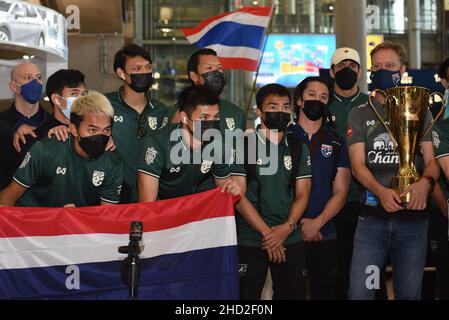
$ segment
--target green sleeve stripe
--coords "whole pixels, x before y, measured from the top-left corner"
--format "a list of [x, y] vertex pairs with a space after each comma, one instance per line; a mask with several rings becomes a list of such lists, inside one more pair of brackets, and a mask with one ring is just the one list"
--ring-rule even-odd
[[231, 173], [232, 176], [241, 176], [246, 177], [246, 174], [242, 173]]
[[307, 179], [312, 178], [312, 175], [308, 175], [304, 176], [296, 177], [296, 180]]
[[160, 176], [154, 174], [143, 170], [141, 169], [139, 169], [138, 172], [144, 173], [144, 174], [155, 177], [155, 178], [160, 179]]
[[214, 174], [213, 173], [214, 178], [222, 180], [229, 178], [231, 174], [226, 175], [228, 176], [223, 177], [219, 177]]
[[118, 201], [114, 201], [106, 199], [102, 197], [100, 197], [100, 201], [101, 200], [108, 203], [117, 204], [120, 202]]
[[442, 154], [435, 157], [437, 159], [444, 157], [449, 156], [449, 153], [444, 153], [446, 154]]
[[28, 189], [32, 187], [30, 186], [29, 186], [21, 182], [14, 176], [13, 177], [14, 181], [18, 183], [20, 185]]

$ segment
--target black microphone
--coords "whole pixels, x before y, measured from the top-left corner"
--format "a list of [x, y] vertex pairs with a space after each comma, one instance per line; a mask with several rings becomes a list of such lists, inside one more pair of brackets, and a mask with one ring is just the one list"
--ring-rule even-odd
[[130, 240], [128, 246], [122, 246], [118, 248], [119, 253], [126, 254], [129, 256], [122, 261], [121, 272], [121, 276], [122, 280], [125, 284], [129, 286], [129, 299], [132, 300], [136, 299], [137, 293], [138, 280], [140, 276], [140, 269], [139, 271], [140, 260], [139, 255], [141, 250], [138, 242], [142, 240], [143, 230], [143, 222], [139, 221], [132, 221], [131, 224], [129, 239]]
[[139, 221], [132, 221], [131, 224], [129, 238], [130, 242], [128, 246], [122, 246], [118, 248], [119, 253], [125, 254], [129, 254], [130, 252], [130, 247], [132, 247], [132, 249], [137, 250], [139, 254], [141, 252], [139, 245], [138, 247], [138, 242], [142, 240], [143, 228], [143, 222]]
[[135, 221], [131, 222], [131, 227], [129, 240], [132, 241], [141, 241], [142, 237], [143, 229], [143, 222], [139, 221]]

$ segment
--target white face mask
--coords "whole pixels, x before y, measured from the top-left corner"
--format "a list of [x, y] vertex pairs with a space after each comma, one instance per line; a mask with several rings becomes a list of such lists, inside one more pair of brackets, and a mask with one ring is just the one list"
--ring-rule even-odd
[[66, 100], [66, 108], [62, 108], [60, 104], [58, 106], [61, 110], [65, 117], [70, 120], [70, 110], [73, 103], [77, 98], [78, 97], [69, 97], [66, 99], [60, 96], [62, 99]]

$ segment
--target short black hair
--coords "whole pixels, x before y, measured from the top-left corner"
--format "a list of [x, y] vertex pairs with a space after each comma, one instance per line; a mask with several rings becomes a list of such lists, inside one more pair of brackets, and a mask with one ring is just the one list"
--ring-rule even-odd
[[142, 47], [135, 44], [131, 44], [126, 46], [121, 49], [115, 54], [114, 63], [114, 70], [117, 71], [118, 67], [125, 71], [125, 67], [127, 59], [127, 58], [132, 57], [140, 56], [152, 63], [152, 60], [150, 56], [149, 52]]
[[282, 85], [274, 83], [271, 83], [259, 89], [256, 95], [256, 103], [258, 108], [261, 109], [266, 98], [270, 95], [275, 95], [281, 97], [288, 97], [290, 104], [291, 102], [291, 97], [290, 93], [286, 87]]
[[198, 73], [198, 68], [199, 64], [200, 56], [204, 55], [208, 55], [217, 56], [217, 52], [215, 50], [208, 48], [204, 48], [199, 50], [198, 50], [191, 55], [187, 63], [187, 74], [189, 79], [193, 82], [190, 78], [190, 72], [192, 71], [196, 73]]
[[191, 85], [182, 91], [179, 96], [178, 102], [179, 110], [185, 112], [190, 117], [197, 107], [201, 105], [219, 105], [220, 102], [219, 95], [218, 95], [207, 87], [203, 85]]
[[449, 62], [449, 58], [446, 58], [441, 64], [439, 68], [438, 76], [442, 79], [448, 80], [448, 76]]
[[81, 85], [85, 85], [85, 76], [82, 72], [78, 70], [68, 69], [62, 69], [57, 71], [53, 74], [47, 79], [46, 90], [46, 94], [49, 99], [52, 106], [54, 107], [53, 103], [51, 99], [51, 95], [55, 93], [61, 96], [64, 88], [75, 88]]

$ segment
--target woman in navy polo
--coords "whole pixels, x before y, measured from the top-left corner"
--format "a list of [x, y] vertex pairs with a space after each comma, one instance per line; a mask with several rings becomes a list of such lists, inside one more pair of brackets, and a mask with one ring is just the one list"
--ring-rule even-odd
[[301, 221], [302, 235], [306, 245], [306, 259], [312, 300], [336, 299], [338, 249], [337, 236], [333, 219], [344, 205], [349, 187], [350, 179], [349, 159], [347, 147], [343, 141], [333, 130], [333, 123], [328, 108], [330, 97], [329, 87], [326, 81], [319, 77], [308, 77], [295, 88], [294, 98], [298, 120], [292, 129], [295, 136], [307, 145], [310, 151], [312, 168], [312, 186], [308, 206]]

